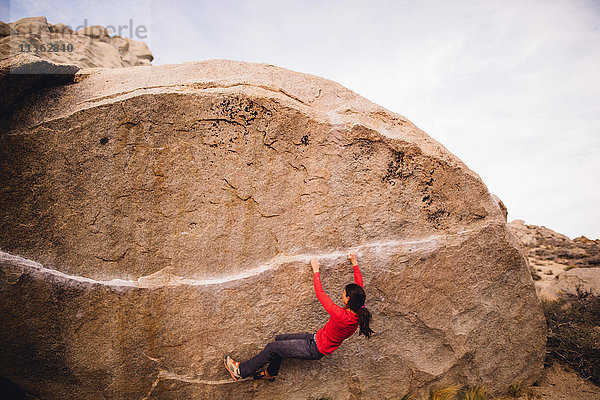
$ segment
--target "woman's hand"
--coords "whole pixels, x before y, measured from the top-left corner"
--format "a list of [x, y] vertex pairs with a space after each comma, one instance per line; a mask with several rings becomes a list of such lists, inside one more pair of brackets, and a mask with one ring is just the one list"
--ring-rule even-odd
[[313, 272], [314, 273], [318, 273], [319, 271], [319, 263], [314, 255], [312, 258], [311, 256], [311, 264]]
[[355, 265], [358, 265], [357, 259], [357, 255], [355, 251], [353, 250], [351, 250], [349, 255], [348, 258], [352, 263], [353, 267]]

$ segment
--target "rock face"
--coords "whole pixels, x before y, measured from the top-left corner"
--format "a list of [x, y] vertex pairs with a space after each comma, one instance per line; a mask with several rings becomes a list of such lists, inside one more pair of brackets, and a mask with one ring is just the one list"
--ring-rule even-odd
[[568, 237], [543, 226], [529, 225], [520, 220], [515, 220], [509, 223], [510, 230], [518, 237], [528, 258], [532, 275], [535, 280], [536, 290], [541, 298], [551, 300], [558, 298], [577, 294], [578, 289], [600, 294], [600, 240], [591, 240], [582, 236], [572, 240]]
[[90, 68], [94, 67], [113, 68], [142, 65], [150, 65], [153, 57], [145, 43], [125, 37], [115, 36], [111, 37], [106, 29], [100, 26], [91, 26], [75, 31], [63, 24], [49, 24], [45, 17], [28, 17], [9, 24], [0, 21], [0, 58], [4, 58], [10, 55], [26, 54], [55, 63], [75, 65], [81, 68]]
[[[448, 151], [400, 115], [391, 112], [326, 79], [264, 64], [214, 60], [195, 63], [107, 70], [82, 70], [75, 75], [75, 84], [39, 90], [12, 110], [0, 135], [0, 249], [0, 341], [0, 374], [42, 399], [159, 398], [277, 398], [300, 399], [323, 396], [339, 399], [377, 399], [402, 396], [408, 389], [424, 395], [430, 386], [455, 383], [484, 385], [493, 392], [503, 391], [513, 380], [531, 384], [542, 371], [545, 348], [545, 322], [524, 255], [506, 225], [504, 214], [479, 177]], [[309, 256], [320, 257], [325, 290], [336, 301], [353, 274], [346, 256], [350, 248], [358, 251], [376, 334], [369, 340], [353, 335], [333, 354], [318, 361], [285, 360], [276, 383], [233, 382], [221, 364], [225, 352], [241, 360], [250, 357], [281, 332], [315, 332], [328, 318], [313, 293]]]

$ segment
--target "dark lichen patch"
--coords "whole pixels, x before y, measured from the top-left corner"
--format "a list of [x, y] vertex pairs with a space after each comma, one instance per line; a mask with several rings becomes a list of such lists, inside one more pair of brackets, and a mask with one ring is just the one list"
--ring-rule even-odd
[[436, 227], [440, 227], [444, 219], [450, 216], [450, 212], [444, 209], [439, 209], [433, 212], [429, 212], [427, 216], [427, 221], [432, 224]]
[[215, 104], [211, 107], [211, 111], [220, 117], [235, 121], [246, 126], [251, 125], [255, 120], [263, 118], [268, 118], [272, 116], [272, 111], [250, 99], [235, 97], [222, 98], [221, 101]]
[[[437, 166], [430, 169], [428, 174], [424, 172], [425, 177], [423, 179], [420, 183], [420, 190], [423, 195], [423, 202], [428, 202], [429, 205], [431, 202], [435, 196], [429, 194], [430, 191], [433, 187], [435, 182], [434, 175], [436, 171], [436, 167], [439, 167], [439, 165], [435, 165]], [[438, 162], [435, 163], [438, 164]]]
[[422, 202], [426, 204], [427, 205], [431, 205], [433, 202], [435, 195], [434, 195], [428, 192], [433, 185], [434, 181], [433, 177], [430, 177], [430, 178], [423, 182], [422, 183], [422, 187], [421, 192], [423, 195]]
[[249, 141], [246, 129], [245, 127], [239, 125], [223, 119], [216, 120], [209, 120], [197, 121], [194, 128], [201, 132], [201, 143], [210, 147], [220, 148], [233, 151], [244, 145], [248, 145]]
[[446, 185], [444, 178], [444, 165], [437, 160], [431, 160], [425, 168], [419, 184], [419, 190], [421, 197], [421, 208], [426, 217], [426, 220], [436, 228], [440, 228], [444, 227], [446, 219], [452, 214], [448, 210], [448, 200], [442, 188]]
[[382, 182], [390, 183], [393, 187], [398, 181], [408, 179], [413, 173], [412, 169], [413, 161], [412, 156], [405, 152], [400, 150], [393, 150], [391, 159], [388, 164], [385, 175], [381, 178]]
[[360, 138], [355, 138], [349, 143], [342, 145], [346, 148], [350, 148], [352, 152], [352, 158], [364, 158], [368, 159], [376, 151], [376, 147], [373, 141], [368, 139]]
[[[420, 207], [425, 220], [436, 228], [443, 228], [451, 214], [448, 208], [447, 198], [441, 189], [446, 184], [440, 179], [440, 175], [445, 173], [443, 164], [437, 160], [426, 158], [418, 158], [420, 154], [411, 149], [392, 150], [392, 156], [387, 166], [386, 172], [382, 178], [382, 182], [387, 182], [393, 186], [397, 183], [401, 182], [403, 187], [410, 185], [415, 185], [418, 187], [417, 198], [421, 200]], [[412, 183], [408, 182], [410, 179]]]
[[310, 144], [309, 136], [305, 134], [305, 135], [302, 136], [301, 140], [301, 144], [307, 146]]

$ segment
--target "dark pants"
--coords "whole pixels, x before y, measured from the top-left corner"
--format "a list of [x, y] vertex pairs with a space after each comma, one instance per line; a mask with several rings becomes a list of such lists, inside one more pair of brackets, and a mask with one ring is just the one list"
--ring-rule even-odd
[[294, 358], [316, 360], [324, 356], [317, 348], [314, 338], [314, 334], [308, 334], [301, 333], [297, 334], [284, 334], [276, 336], [275, 341], [268, 343], [261, 352], [249, 360], [239, 364], [240, 377], [245, 378], [255, 373], [263, 366], [269, 362], [267, 370], [270, 376], [277, 376], [283, 358]]

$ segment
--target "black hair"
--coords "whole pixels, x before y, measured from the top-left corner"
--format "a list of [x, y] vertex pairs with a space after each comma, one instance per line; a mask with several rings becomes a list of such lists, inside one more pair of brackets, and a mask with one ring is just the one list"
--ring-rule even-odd
[[363, 335], [367, 338], [369, 338], [373, 332], [369, 326], [372, 318], [370, 311], [364, 306], [366, 295], [363, 289], [360, 285], [353, 283], [346, 285], [345, 290], [346, 295], [349, 299], [347, 304], [348, 308], [356, 313], [358, 317], [359, 327], [359, 336]]

